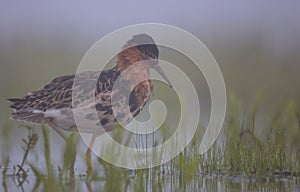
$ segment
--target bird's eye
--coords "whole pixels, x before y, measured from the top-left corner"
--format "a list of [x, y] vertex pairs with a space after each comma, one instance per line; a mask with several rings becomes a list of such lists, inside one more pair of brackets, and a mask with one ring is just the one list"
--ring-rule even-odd
[[154, 59], [154, 55], [151, 53], [147, 53], [147, 56], [150, 58]]

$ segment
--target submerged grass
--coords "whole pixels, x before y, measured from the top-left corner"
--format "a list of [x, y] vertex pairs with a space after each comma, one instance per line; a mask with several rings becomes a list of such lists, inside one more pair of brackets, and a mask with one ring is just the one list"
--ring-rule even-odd
[[19, 175], [23, 175], [25, 178], [27, 175], [27, 174], [25, 170], [23, 168], [24, 165], [26, 160], [27, 160], [28, 155], [30, 150], [34, 148], [34, 147], [38, 141], [38, 135], [32, 132], [32, 128], [27, 126], [26, 127], [28, 130], [28, 134], [27, 139], [22, 139], [23, 143], [25, 146], [23, 147], [24, 153], [22, 163], [19, 165], [17, 165], [18, 169], [17, 173], [15, 174]]
[[213, 146], [210, 150], [213, 154], [214, 158], [210, 159], [205, 155], [204, 160], [216, 165], [211, 167], [218, 167], [210, 170], [209, 172], [216, 172], [221, 171], [227, 173], [242, 173], [248, 175], [269, 176], [275, 174], [285, 173], [289, 172], [295, 174], [299, 174], [299, 165], [300, 161], [299, 156], [299, 140], [300, 132], [297, 114], [296, 105], [292, 100], [288, 100], [285, 105], [281, 106], [274, 115], [269, 124], [265, 127], [256, 123], [257, 113], [256, 105], [249, 115], [240, 116], [241, 112], [241, 107], [236, 97], [231, 96], [230, 101], [230, 106], [231, 106], [229, 119], [222, 131], [225, 137], [221, 143]]
[[[261, 124], [257, 123], [259, 116], [258, 102], [255, 104], [249, 113], [242, 112], [242, 108], [241, 103], [236, 96], [230, 94], [229, 101], [229, 110], [226, 123], [223, 128], [218, 140], [206, 154], [198, 154], [198, 147], [201, 134], [197, 133], [188, 147], [181, 152], [177, 157], [162, 165], [150, 169], [130, 170], [114, 166], [98, 158], [96, 167], [101, 167], [101, 172], [94, 171], [92, 177], [83, 179], [87, 189], [90, 190], [95, 182], [103, 184], [97, 187], [107, 191], [144, 191], [148, 189], [155, 189], [159, 191], [163, 191], [163, 182], [170, 182], [172, 187], [181, 190], [188, 189], [190, 184], [197, 180], [202, 175], [237, 175], [261, 177], [286, 176], [300, 176], [300, 114], [293, 100], [289, 100], [284, 104], [279, 106], [267, 124], [265, 119]], [[51, 153], [49, 135], [49, 129], [43, 125], [44, 156], [46, 165], [46, 172], [42, 171], [32, 163], [26, 161], [30, 149], [33, 147], [37, 140], [31, 140], [32, 134], [28, 135], [28, 139], [22, 141], [28, 146], [24, 148], [24, 158], [21, 165], [28, 164], [37, 179], [33, 191], [39, 191], [42, 189], [45, 191], [73, 191], [77, 190], [75, 183], [76, 177], [74, 173], [75, 160], [77, 155], [76, 148], [78, 141], [73, 133], [67, 140], [65, 147], [63, 164], [58, 173], [55, 172], [51, 161]], [[115, 155], [121, 155], [121, 152], [117, 152], [112, 148], [105, 150]], [[127, 136], [123, 141], [127, 145], [130, 139]], [[122, 139], [117, 131], [114, 136]], [[2, 172], [3, 177], [6, 175], [5, 168]], [[6, 161], [4, 166], [8, 166], [8, 160]], [[4, 181], [2, 187], [7, 188]], [[170, 178], [166, 178], [169, 174]]]
[[74, 187], [75, 187], [74, 183], [75, 179], [74, 171], [74, 167], [76, 155], [76, 141], [74, 141], [74, 134], [71, 134], [67, 140], [64, 155], [63, 168], [59, 170], [59, 175], [54, 170], [53, 165], [51, 161], [51, 153], [49, 135], [49, 129], [44, 125], [42, 125], [44, 144], [44, 156], [46, 165], [46, 174], [37, 167], [32, 163], [28, 163], [31, 169], [36, 177], [36, 182], [34, 187], [32, 191], [41, 191], [42, 188], [44, 192], [45, 191], [73, 191]]

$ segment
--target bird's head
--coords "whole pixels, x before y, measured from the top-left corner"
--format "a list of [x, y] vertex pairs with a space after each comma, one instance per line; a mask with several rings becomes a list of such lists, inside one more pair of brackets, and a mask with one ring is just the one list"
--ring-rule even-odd
[[152, 37], [144, 33], [143, 34], [139, 34], [135, 35], [128, 41], [125, 44], [122, 48], [122, 50], [118, 55], [118, 59], [119, 65], [124, 66], [122, 67], [126, 68], [130, 65], [143, 61], [146, 61], [149, 68], [152, 68], [158, 72], [168, 83], [170, 87], [172, 87], [171, 83], [162, 69], [159, 64], [159, 59], [158, 61], [159, 54], [159, 50]]

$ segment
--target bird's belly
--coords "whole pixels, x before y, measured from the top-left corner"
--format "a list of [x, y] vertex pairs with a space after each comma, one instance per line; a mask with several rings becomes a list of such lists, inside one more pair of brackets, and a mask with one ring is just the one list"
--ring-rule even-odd
[[[88, 103], [83, 107], [79, 107], [80, 110], [68, 108], [56, 110], [49, 110], [45, 112], [45, 117], [49, 117], [52, 119], [52, 123], [58, 127], [66, 131], [76, 131], [88, 133], [97, 133], [101, 134], [105, 131], [112, 131], [117, 124], [126, 125], [136, 116], [140, 113], [146, 103], [149, 99], [151, 91], [148, 88], [146, 94], [140, 95], [133, 91], [133, 99], [128, 99], [122, 96], [117, 100], [111, 104], [111, 98], [107, 99], [107, 102], [99, 103], [96, 102], [96, 106], [94, 103]], [[99, 95], [96, 100], [101, 98]], [[77, 119], [75, 121], [74, 115]]]
[[58, 110], [54, 109], [50, 109], [52, 110], [47, 110], [44, 115], [45, 115], [46, 118], [51, 118], [53, 124], [58, 127], [64, 130], [68, 131], [72, 131], [76, 130], [76, 124], [74, 118], [73, 113], [71, 109], [60, 109]]

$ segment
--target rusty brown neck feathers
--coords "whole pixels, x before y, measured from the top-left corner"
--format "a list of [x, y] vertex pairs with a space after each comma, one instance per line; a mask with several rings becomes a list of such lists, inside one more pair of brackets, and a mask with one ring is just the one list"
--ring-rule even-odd
[[[148, 99], [150, 93], [153, 89], [153, 85], [151, 80], [150, 77], [150, 70], [148, 66], [147, 68], [147, 65], [138, 64], [141, 62], [145, 60], [139, 50], [135, 47], [132, 47], [125, 49], [122, 51], [117, 55], [117, 59], [118, 63], [116, 67], [119, 72], [121, 73], [125, 71], [128, 67], [130, 67], [129, 70], [130, 71], [126, 71], [124, 76], [123, 76], [125, 80], [131, 80], [129, 81], [134, 83], [132, 88], [133, 92], [131, 93], [135, 95], [136, 101], [138, 106], [143, 106]], [[148, 79], [143, 81], [137, 85], [133, 82], [139, 82], [139, 79]], [[135, 65], [132, 67], [129, 66]]]

